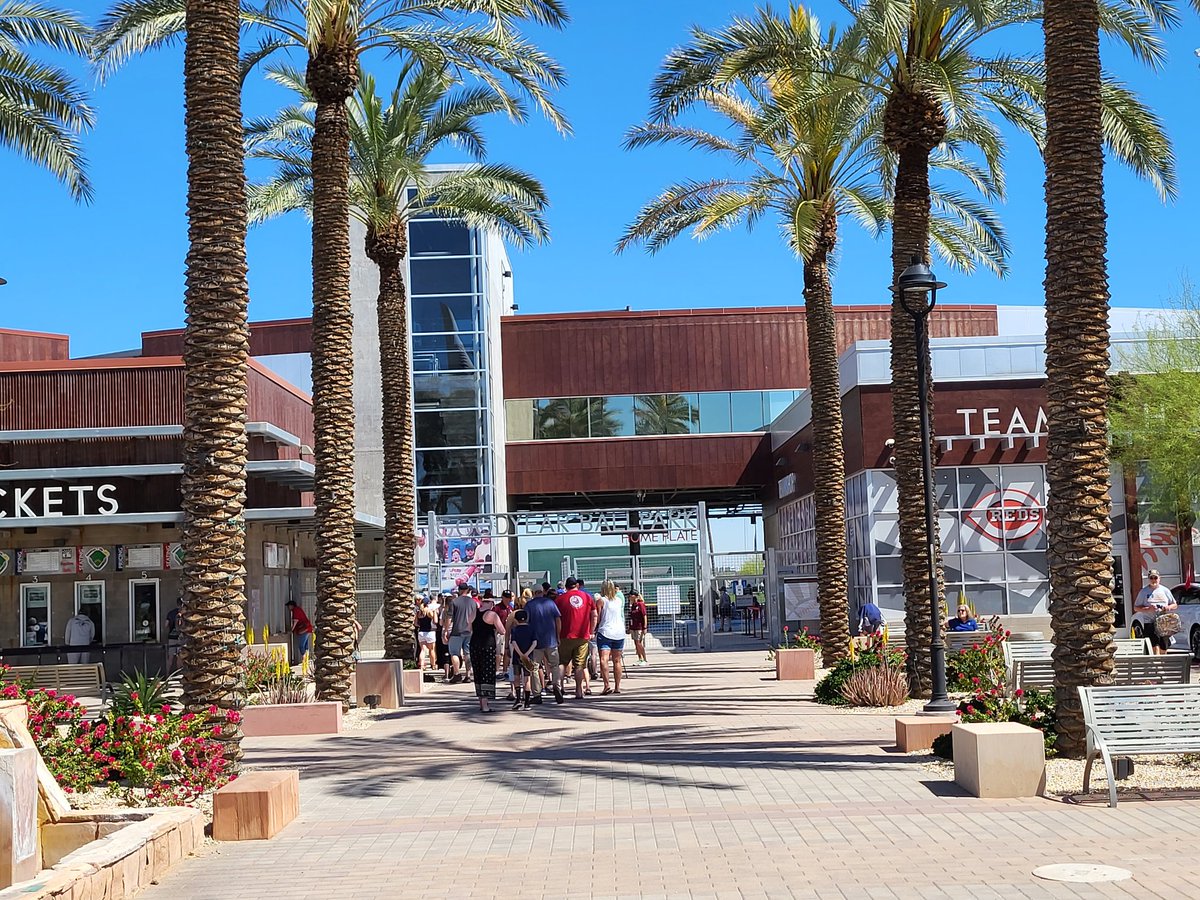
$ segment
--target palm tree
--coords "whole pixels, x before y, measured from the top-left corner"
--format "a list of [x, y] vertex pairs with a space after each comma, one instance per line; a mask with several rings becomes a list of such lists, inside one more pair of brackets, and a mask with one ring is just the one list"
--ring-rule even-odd
[[[445, 175], [428, 171], [429, 156], [446, 145], [454, 145], [481, 161], [486, 152], [478, 121], [492, 113], [523, 109], [519, 103], [488, 86], [458, 91], [453, 74], [447, 69], [406, 61], [387, 105], [376, 94], [374, 79], [364, 74], [348, 107], [350, 147], [349, 194], [352, 214], [366, 226], [365, 251], [380, 271], [377, 310], [380, 341], [384, 467], [383, 489], [386, 515], [384, 624], [385, 656], [395, 659], [412, 659], [416, 569], [416, 504], [412, 391], [405, 270], [408, 254], [408, 223], [415, 209], [461, 218], [474, 227], [494, 228], [519, 246], [547, 239], [543, 212], [547, 203], [543, 187], [529, 175], [502, 165], [477, 165]], [[272, 71], [273, 79], [303, 95], [303, 104], [283, 110], [275, 118], [253, 122], [248, 129], [250, 155], [275, 161], [279, 171], [270, 182], [250, 188], [251, 219], [257, 222], [295, 209], [313, 210], [313, 165], [308, 151], [316, 129], [317, 106], [299, 73], [286, 69]]]
[[666, 395], [644, 395], [636, 397], [634, 410], [635, 422], [635, 432], [640, 435], [669, 435], [688, 434], [692, 432], [697, 421], [698, 411], [683, 394], [668, 394]]
[[[243, 8], [243, 21], [260, 34], [260, 43], [242, 59], [245, 72], [277, 53], [297, 48], [307, 56], [306, 84], [316, 105], [311, 143], [313, 307], [312, 363], [317, 569], [315, 676], [319, 698], [349, 703], [354, 639], [356, 551], [354, 539], [354, 476], [353, 335], [350, 290], [350, 128], [347, 103], [359, 82], [359, 60], [373, 49], [454, 68], [496, 88], [507, 81], [521, 90], [560, 128], [567, 126], [548, 96], [564, 79], [557, 64], [517, 35], [514, 26], [526, 21], [557, 27], [567, 20], [560, 0], [253, 0]], [[96, 53], [102, 76], [137, 52], [172, 42], [179, 32], [182, 0], [122, 0], [103, 18]], [[515, 116], [520, 110], [510, 101], [506, 111]]]
[[77, 201], [89, 202], [92, 198], [92, 187], [86, 173], [86, 164], [77, 136], [94, 125], [94, 113], [88, 104], [86, 95], [64, 69], [37, 61], [28, 54], [28, 48], [34, 46], [87, 58], [90, 51], [91, 30], [72, 14], [26, 0], [0, 0], [0, 145], [13, 150], [58, 178]]
[[589, 404], [587, 398], [557, 398], [547, 402], [545, 406], [539, 407], [537, 411], [537, 436], [548, 439], [563, 439], [589, 436]]
[[[964, 234], [940, 242], [930, 226], [938, 207], [929, 184], [930, 164], [953, 166], [978, 189], [1002, 198], [1004, 141], [994, 120], [1004, 120], [1044, 146], [1044, 66], [1041, 58], [989, 53], [980, 46], [1001, 29], [1038, 20], [1039, 4], [938, 0], [842, 0], [855, 17], [853, 29], [863, 42], [863, 58], [874, 61], [861, 77], [844, 79], [843, 91], [869, 90], [883, 105], [881, 136], [894, 155], [891, 191], [894, 203], [892, 243], [893, 283], [915, 256], [928, 262], [931, 241], [941, 253], [961, 254]], [[914, 696], [928, 695], [930, 681], [930, 636], [927, 554], [916, 378], [917, 351], [911, 321], [895, 297], [892, 313], [891, 353], [894, 448], [903, 561], [910, 685]], [[656, 113], [669, 117], [707, 86], [789, 66], [819, 66], [831, 72], [828, 62], [766, 15], [738, 20], [722, 32], [697, 41], [658, 78]], [[1103, 137], [1108, 150], [1168, 197], [1174, 192], [1174, 159], [1159, 120], [1122, 83], [1107, 77], [1103, 85]], [[1127, 43], [1138, 57], [1153, 63], [1163, 57], [1153, 30], [1165, 15], [1152, 3], [1119, 0], [1101, 3], [1101, 18], [1107, 33]], [[985, 172], [972, 171], [961, 158], [964, 145], [975, 147], [982, 157]]]
[[[878, 106], [867, 91], [843, 91], [844, 81], [862, 80], [863, 48], [855, 33], [822, 32], [819, 22], [800, 7], [792, 7], [786, 17], [760, 11], [757, 26], [786, 36], [799, 51], [793, 61], [806, 61], [743, 79], [733, 87], [711, 84], [688, 105], [705, 107], [731, 124], [733, 135], [726, 137], [675, 124], [676, 117], [687, 107], [671, 105], [672, 78], [660, 77], [655, 100], [664, 115], [633, 132], [629, 144], [679, 143], [717, 153], [754, 172], [745, 182], [724, 179], [675, 185], [645, 208], [621, 244], [643, 241], [653, 252], [690, 227], [698, 238], [744, 220], [751, 226], [768, 212], [776, 218], [803, 266], [813, 430], [813, 459], [821, 634], [830, 662], [838, 662], [848, 651], [849, 631], [843, 435], [831, 269], [840, 217], [849, 214], [878, 236], [890, 214], [885, 187], [890, 163], [878, 137]], [[966, 252], [950, 256], [968, 266], [978, 259], [999, 268], [1006, 249], [1001, 230], [986, 211], [949, 195], [940, 198], [947, 213], [936, 232], [957, 247], [951, 236], [975, 235]], [[704, 44], [723, 36], [696, 33], [692, 45], [671, 55], [664, 68], [669, 73]]]
[[184, 471], [181, 483], [184, 524], [181, 536], [184, 551], [182, 676], [185, 705], [195, 713], [216, 706], [228, 759], [240, 760], [241, 727], [225, 721], [224, 711], [242, 706], [242, 662], [237, 644], [244, 630], [247, 368], [249, 350], [245, 188], [238, 48], [239, 16], [237, 0], [189, 0], [184, 63], [189, 235], [184, 346]]

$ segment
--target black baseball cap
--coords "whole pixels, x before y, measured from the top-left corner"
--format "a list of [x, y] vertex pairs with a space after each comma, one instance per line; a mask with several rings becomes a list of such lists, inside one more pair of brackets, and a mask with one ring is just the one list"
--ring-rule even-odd
[[501, 595], [504, 598], [512, 598], [514, 593], [510, 590], [504, 590]]

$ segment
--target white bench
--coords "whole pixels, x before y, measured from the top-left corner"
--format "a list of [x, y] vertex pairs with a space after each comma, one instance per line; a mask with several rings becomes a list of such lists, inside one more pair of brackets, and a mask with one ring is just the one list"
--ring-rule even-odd
[[[1134, 656], [1118, 656], [1114, 657], [1113, 685], [1162, 684], [1190, 684], [1191, 662], [1191, 653], [1175, 652], [1164, 655]], [[1010, 689], [1015, 690], [1048, 690], [1054, 687], [1054, 669], [1052, 659], [1041, 658], [1037, 659], [1018, 659], [1013, 662], [1010, 678]]]
[[[1005, 665], [1011, 671], [1014, 661], [1021, 660], [1050, 659], [1055, 645], [1053, 641], [1005, 641], [1003, 645]], [[1114, 656], [1121, 657], [1150, 655], [1151, 647], [1148, 639], [1114, 639]]]
[[54, 689], [60, 694], [67, 693], [86, 696], [100, 697], [105, 681], [103, 664], [98, 663], [80, 664], [43, 665], [39, 666], [14, 666], [3, 673], [2, 679], [4, 683], [19, 683], [33, 689]]
[[1083, 781], [1084, 794], [1089, 790], [1092, 763], [1098, 755], [1103, 761], [1109, 788], [1109, 807], [1117, 806], [1117, 794], [1112, 762], [1114, 756], [1182, 754], [1200, 753], [1200, 684], [1165, 685], [1145, 685], [1078, 687], [1086, 729], [1086, 760]]

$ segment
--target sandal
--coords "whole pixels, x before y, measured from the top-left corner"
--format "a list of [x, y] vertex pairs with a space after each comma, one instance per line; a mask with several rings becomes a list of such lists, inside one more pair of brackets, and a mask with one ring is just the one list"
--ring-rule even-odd
[[611, 688], [606, 688], [602, 691], [602, 695], [608, 695], [614, 693], [613, 689]]

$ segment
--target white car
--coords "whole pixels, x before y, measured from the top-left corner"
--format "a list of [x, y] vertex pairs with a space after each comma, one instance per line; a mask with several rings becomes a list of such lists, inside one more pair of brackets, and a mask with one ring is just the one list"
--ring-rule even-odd
[[[1178, 585], [1170, 589], [1179, 607], [1174, 611], [1180, 616], [1182, 630], [1173, 637], [1170, 649], [1175, 650], [1190, 649], [1195, 659], [1200, 661], [1200, 583]], [[1146, 623], [1152, 620], [1153, 614], [1142, 612], [1135, 612], [1132, 624], [1132, 634], [1134, 638], [1140, 638], [1144, 636], [1143, 628]]]

